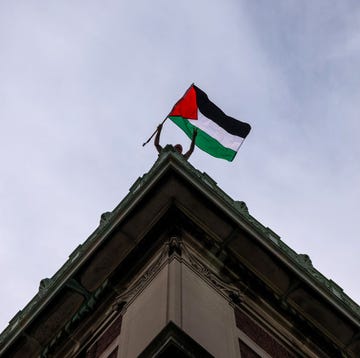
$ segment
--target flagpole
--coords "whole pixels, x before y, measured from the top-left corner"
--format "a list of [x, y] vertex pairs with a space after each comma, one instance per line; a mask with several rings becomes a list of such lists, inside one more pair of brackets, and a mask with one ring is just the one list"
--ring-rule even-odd
[[[149, 137], [147, 141], [142, 144], [143, 148], [147, 143], [149, 143], [152, 138], [153, 138], [156, 133], [157, 133], [158, 129], [156, 129], [150, 137]], [[163, 121], [162, 121], [160, 125], [163, 125], [164, 123], [168, 118], [168, 116], [166, 116]]]
[[[157, 132], [157, 128], [152, 135], [151, 135], [147, 141], [142, 144], [143, 147], [152, 139]], [[194, 87], [194, 83], [192, 83], [189, 88], [188, 88], [183, 96], [183, 97], [181, 97], [174, 106], [173, 109], [176, 105], [176, 104], [180, 102], [182, 98], [183, 98], [190, 89], [193, 85]], [[164, 119], [161, 123], [162, 126], [164, 123], [168, 118], [171, 112], [169, 112], [169, 113]]]

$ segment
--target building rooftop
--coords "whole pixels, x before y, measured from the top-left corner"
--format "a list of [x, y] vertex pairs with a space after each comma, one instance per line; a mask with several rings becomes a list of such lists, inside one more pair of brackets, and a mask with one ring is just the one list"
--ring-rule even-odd
[[[304, 292], [302, 299], [290, 296], [301, 286], [312, 297], [328, 308], [336, 311], [336, 318], [348, 322], [352, 326], [360, 328], [360, 307], [350, 297], [346, 295], [341, 287], [320, 273], [313, 265], [308, 255], [295, 253], [274, 231], [262, 224], [251, 215], [245, 202], [234, 200], [225, 193], [210, 176], [197, 170], [169, 145], [163, 149], [150, 171], [137, 179], [130, 189], [128, 194], [113, 211], [102, 214], [99, 225], [83, 244], [79, 245], [60, 269], [52, 277], [41, 280], [38, 293], [23, 309], [16, 314], [7, 327], [0, 335], [0, 354], [21, 336], [22, 332], [28, 329], [41, 312], [54, 300], [58, 297], [65, 286], [82, 293], [86, 299], [73, 314], [67, 325], [59, 330], [59, 334], [65, 329], [71, 329], [71, 325], [77, 320], [81, 320], [85, 313], [93, 308], [107, 286], [106, 276], [111, 272], [105, 272], [99, 282], [95, 282], [84, 289], [75, 278], [77, 272], [99, 251], [103, 243], [109, 236], [136, 206], [154, 187], [161, 191], [161, 183], [167, 175], [176, 175], [179, 179], [188, 183], [206, 198], [217, 205], [225, 215], [231, 219], [238, 227], [226, 239], [215, 241], [212, 249], [218, 256], [227, 250], [239, 250], [235, 244], [230, 245], [243, 231], [248, 233], [256, 242], [255, 246], [240, 246], [244, 253], [242, 260], [270, 286], [274, 288], [274, 295], [293, 310], [299, 310], [300, 314], [308, 315], [307, 306], [300, 303], [307, 297]], [[291, 272], [291, 277], [296, 277], [302, 284], [298, 283], [283, 290], [280, 282], [283, 272]], [[272, 276], [268, 276], [258, 261], [262, 260], [273, 269]], [[257, 257], [250, 257], [251, 248], [256, 246], [262, 253]], [[327, 325], [326, 320], [319, 316], [314, 325]], [[187, 210], [184, 206], [184, 212], [190, 215]]]

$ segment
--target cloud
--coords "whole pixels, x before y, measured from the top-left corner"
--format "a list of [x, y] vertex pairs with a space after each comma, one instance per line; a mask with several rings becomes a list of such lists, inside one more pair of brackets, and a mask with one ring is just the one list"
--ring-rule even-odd
[[[0, 3], [0, 161], [0, 270], [4, 276], [1, 291], [0, 328], [35, 295], [40, 280], [55, 273], [78, 244], [82, 243], [97, 225], [101, 212], [112, 210], [125, 195], [133, 182], [150, 168], [158, 155], [152, 146], [140, 147], [192, 82], [196, 82], [228, 114], [252, 124], [253, 129], [234, 162], [230, 164], [210, 157], [197, 149], [190, 160], [194, 166], [211, 175], [232, 198], [246, 201], [252, 214], [277, 232], [295, 249], [310, 254], [319, 270], [332, 277], [358, 298], [360, 293], [351, 273], [359, 269], [354, 252], [358, 241], [356, 237], [356, 209], [360, 194], [356, 188], [360, 177], [358, 130], [359, 77], [358, 73], [359, 47], [357, 23], [359, 8], [356, 2], [314, 2], [281, 1], [274, 3], [243, 1], [229, 1], [220, 5], [217, 1], [180, 2], [175, 4], [168, 1], [103, 2], [89, 1], [55, 3], [33, 1]], [[166, 124], [161, 139], [162, 144], [181, 142], [185, 148], [190, 143], [182, 132], [170, 124]], [[334, 267], [334, 257], [349, 264]]]

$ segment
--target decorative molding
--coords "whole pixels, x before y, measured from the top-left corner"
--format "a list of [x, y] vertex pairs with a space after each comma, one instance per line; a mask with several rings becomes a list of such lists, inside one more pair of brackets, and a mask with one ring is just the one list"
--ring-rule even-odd
[[243, 201], [234, 201], [234, 205], [237, 209], [246, 213], [247, 214], [249, 214], [249, 210], [246, 203]]
[[157, 258], [145, 271], [141, 276], [126, 288], [125, 288], [123, 292], [116, 297], [115, 302], [112, 306], [111, 311], [116, 311], [124, 314], [128, 307], [134, 300], [145, 288], [162, 268], [166, 262], [170, 262], [175, 257], [185, 264], [186, 264], [206, 282], [219, 292], [223, 296], [231, 302], [240, 305], [244, 300], [244, 295], [234, 284], [226, 283], [217, 276], [191, 252], [186, 243], [182, 241], [181, 237], [177, 235], [169, 238], [164, 244]]
[[168, 241], [167, 243], [168, 247], [168, 254], [169, 258], [171, 256], [175, 253], [179, 255], [180, 257], [182, 254], [182, 241], [180, 237], [178, 236], [171, 236]]
[[105, 224], [110, 221], [110, 220], [112, 216], [112, 212], [104, 212], [101, 216], [99, 225], [101, 226]]
[[45, 278], [40, 281], [38, 295], [39, 297], [43, 297], [47, 292], [52, 283], [51, 279], [49, 278]]
[[[40, 355], [41, 358], [45, 358], [52, 357], [54, 352], [57, 348], [60, 345], [71, 336], [71, 332], [75, 329], [82, 320], [92, 312], [94, 311], [101, 301], [103, 295], [109, 284], [107, 279], [95, 292], [91, 293], [75, 314], [72, 317], [61, 329], [53, 338], [43, 349]], [[77, 285], [75, 280], [71, 281], [70, 286], [67, 282], [67, 287], [74, 289], [77, 292], [82, 291], [85, 296], [85, 292]]]
[[215, 289], [228, 299], [229, 301], [239, 305], [244, 301], [244, 296], [240, 289], [239, 289], [234, 285], [230, 283], [226, 283], [216, 275], [198, 259], [191, 252], [188, 248], [187, 245], [183, 245], [183, 258], [186, 263], [187, 260], [192, 269], [201, 277], [207, 282], [212, 285]]
[[65, 285], [66, 287], [78, 293], [83, 296], [86, 300], [89, 300], [91, 297], [91, 293], [87, 290], [85, 289], [83, 285], [81, 285], [78, 281], [73, 278], [67, 281]]
[[167, 242], [163, 247], [158, 257], [147, 269], [141, 276], [141, 277], [134, 282], [128, 287], [119, 295], [116, 297], [115, 302], [112, 307], [112, 311], [117, 311], [121, 310], [122, 315], [124, 313], [129, 305], [148, 284], [155, 276], [160, 270], [166, 260], [168, 256], [169, 251]]
[[310, 255], [304, 254], [298, 254], [298, 259], [299, 263], [300, 263], [305, 267], [311, 269], [313, 268], [312, 262], [309, 256]]
[[296, 279], [293, 279], [290, 283], [287, 289], [284, 294], [280, 297], [280, 302], [281, 306], [285, 309], [289, 309], [289, 305], [287, 301], [289, 295], [299, 288], [301, 285], [300, 281]]

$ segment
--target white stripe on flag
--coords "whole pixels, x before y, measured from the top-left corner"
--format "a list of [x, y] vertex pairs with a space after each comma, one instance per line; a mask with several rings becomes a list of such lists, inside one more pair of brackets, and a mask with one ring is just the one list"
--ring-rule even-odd
[[211, 120], [203, 115], [199, 110], [198, 113], [198, 120], [189, 120], [191, 124], [197, 127], [202, 130], [222, 144], [225, 147], [237, 151], [241, 145], [244, 139], [241, 137], [230, 134], [221, 127]]

